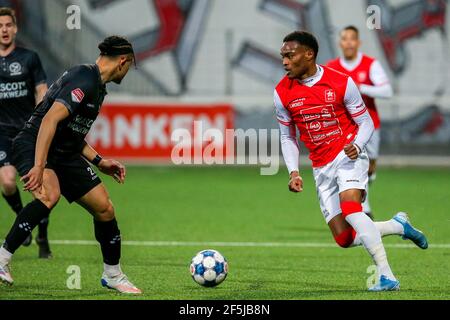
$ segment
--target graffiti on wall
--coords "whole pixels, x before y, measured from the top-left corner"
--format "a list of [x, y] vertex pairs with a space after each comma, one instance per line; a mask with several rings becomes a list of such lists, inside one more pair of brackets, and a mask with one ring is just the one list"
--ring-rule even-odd
[[381, 20], [381, 28], [377, 30], [379, 40], [389, 66], [393, 72], [397, 74], [402, 72], [407, 67], [407, 53], [405, 48], [405, 44], [408, 40], [421, 36], [428, 31], [435, 28], [441, 31], [443, 41], [446, 41], [445, 32], [445, 24], [447, 0], [415, 0], [405, 4], [397, 8], [392, 8], [386, 0], [367, 0], [368, 5], [375, 5], [379, 7], [383, 13], [383, 17]]

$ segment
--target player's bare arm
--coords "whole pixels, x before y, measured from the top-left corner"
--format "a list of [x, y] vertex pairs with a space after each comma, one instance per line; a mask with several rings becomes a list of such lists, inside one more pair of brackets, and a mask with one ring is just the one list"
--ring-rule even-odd
[[126, 173], [126, 169], [124, 165], [118, 161], [111, 159], [104, 159], [98, 154], [96, 150], [85, 141], [85, 143], [81, 153], [82, 153], [82, 156], [92, 163], [97, 166], [102, 173], [112, 176], [118, 183], [123, 184], [125, 181]]
[[35, 160], [34, 167], [25, 175], [20, 180], [26, 182], [23, 189], [29, 191], [34, 191], [41, 187], [43, 178], [43, 174], [47, 159], [48, 151], [55, 134], [58, 123], [69, 116], [69, 111], [66, 106], [59, 102], [55, 102], [43, 119], [38, 134], [36, 143]]
[[48, 88], [47, 84], [43, 83], [44, 84], [40, 84], [35, 87], [35, 97], [36, 105], [40, 103], [43, 99], [43, 98], [46, 93], [48, 89]]

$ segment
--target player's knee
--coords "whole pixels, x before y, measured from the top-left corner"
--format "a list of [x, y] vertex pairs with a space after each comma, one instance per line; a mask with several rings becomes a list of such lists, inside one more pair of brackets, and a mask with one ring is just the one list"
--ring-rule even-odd
[[59, 200], [61, 195], [60, 190], [45, 190], [47, 191], [37, 194], [35, 194], [35, 197], [41, 201], [46, 206], [50, 209], [51, 209], [56, 206]]
[[1, 189], [2, 193], [7, 196], [13, 195], [17, 191], [17, 187], [15, 179], [7, 179], [3, 181], [2, 180]]
[[114, 207], [111, 201], [108, 199], [109, 200], [104, 201], [99, 207], [96, 213], [96, 216], [99, 221], [109, 221], [115, 218], [115, 212]]
[[343, 248], [347, 248], [351, 246], [352, 245], [356, 235], [356, 233], [352, 227], [346, 229], [339, 234], [335, 236], [334, 237], [336, 242], [339, 246]]

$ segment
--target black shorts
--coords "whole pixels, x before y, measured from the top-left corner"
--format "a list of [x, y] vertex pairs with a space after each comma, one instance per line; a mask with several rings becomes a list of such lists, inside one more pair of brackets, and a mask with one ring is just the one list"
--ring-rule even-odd
[[17, 132], [6, 131], [6, 132], [2, 130], [0, 134], [0, 167], [11, 165], [11, 155], [12, 142]]
[[[59, 182], [61, 193], [67, 200], [70, 203], [79, 199], [102, 182], [90, 165], [80, 154], [76, 154], [60, 156], [57, 156], [49, 152], [46, 168], [51, 169], [55, 172]], [[35, 151], [35, 138], [22, 132], [14, 140], [12, 146], [12, 163], [18, 171], [20, 176], [25, 176], [34, 165]]]

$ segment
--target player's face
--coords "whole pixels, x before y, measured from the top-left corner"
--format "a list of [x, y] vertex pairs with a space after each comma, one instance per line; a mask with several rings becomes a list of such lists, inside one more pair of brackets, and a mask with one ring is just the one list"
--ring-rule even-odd
[[340, 41], [340, 46], [342, 50], [343, 54], [345, 58], [351, 60], [355, 58], [356, 58], [360, 44], [360, 39], [359, 41], [358, 34], [353, 30], [344, 30], [341, 32]]
[[1, 34], [0, 43], [3, 47], [9, 47], [15, 40], [16, 35], [17, 31], [17, 27], [14, 23], [12, 17], [8, 16], [0, 16], [0, 30]]
[[116, 71], [116, 74], [112, 81], [116, 83], [116, 84], [120, 84], [121, 82], [128, 72], [130, 67], [133, 62], [133, 58], [126, 56], [122, 57], [120, 57], [119, 64]]
[[283, 66], [286, 72], [286, 76], [291, 79], [302, 79], [307, 72], [311, 62], [314, 62], [314, 53], [309, 49], [301, 45], [295, 41], [290, 41], [283, 43], [280, 52], [282, 59]]

